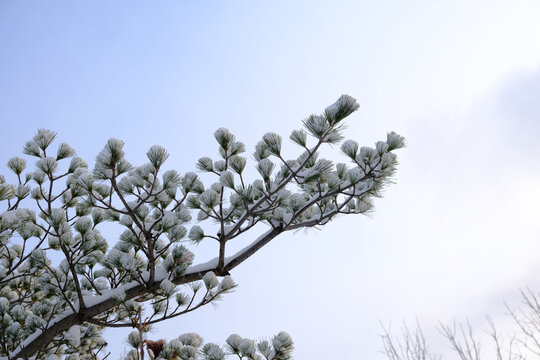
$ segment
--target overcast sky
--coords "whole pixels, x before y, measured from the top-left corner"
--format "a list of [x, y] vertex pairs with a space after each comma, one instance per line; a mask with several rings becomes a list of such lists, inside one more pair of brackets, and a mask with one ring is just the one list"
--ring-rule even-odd
[[[517, 304], [518, 290], [526, 286], [540, 291], [540, 185], [540, 2], [523, 0], [491, 1], [179, 1], [0, 1], [0, 163], [21, 154], [22, 146], [41, 127], [57, 131], [59, 140], [69, 142], [90, 165], [109, 137], [122, 138], [131, 163], [143, 164], [145, 151], [156, 143], [166, 147], [171, 155], [167, 165], [181, 172], [194, 171], [196, 159], [217, 153], [212, 131], [227, 126], [250, 150], [267, 130], [286, 136], [309, 114], [318, 113], [345, 93], [357, 98], [362, 108], [347, 120], [346, 136], [367, 145], [386, 138], [386, 131], [395, 131], [407, 137], [408, 147], [399, 151], [400, 166], [394, 184], [388, 188], [371, 217], [343, 217], [320, 229], [282, 235], [232, 273], [240, 287], [215, 308], [210, 307], [158, 326], [152, 337], [169, 339], [184, 332], [198, 332], [208, 341], [222, 343], [232, 333], [254, 338], [269, 337], [284, 329], [294, 338], [296, 359], [380, 359], [380, 323], [399, 325], [402, 320], [412, 323], [417, 316], [435, 347], [442, 352], [435, 328], [437, 322], [468, 319], [482, 333], [488, 312], [497, 319], [504, 311], [503, 301]], [[124, 351], [125, 332], [107, 332], [114, 360]], [[202, 246], [198, 263], [210, 257], [209, 249]]]

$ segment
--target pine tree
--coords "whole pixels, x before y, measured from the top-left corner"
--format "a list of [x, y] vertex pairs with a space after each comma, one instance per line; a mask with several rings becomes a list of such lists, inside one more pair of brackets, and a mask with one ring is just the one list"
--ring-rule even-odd
[[[130, 327], [135, 329], [127, 339], [134, 349], [126, 358], [135, 359], [143, 357], [145, 345], [159, 359], [224, 359], [229, 353], [250, 359], [289, 359], [293, 345], [289, 336], [282, 332], [269, 341], [256, 342], [231, 334], [224, 347], [204, 343], [197, 334], [184, 334], [160, 346], [145, 338], [146, 331], [152, 324], [188, 313], [214, 301], [235, 288], [230, 272], [277, 236], [287, 231], [324, 225], [341, 214], [364, 214], [372, 209], [372, 200], [390, 180], [395, 171], [397, 162], [393, 151], [404, 146], [404, 138], [392, 132], [372, 147], [361, 147], [351, 139], [342, 143], [341, 150], [351, 161], [352, 166], [319, 158], [319, 151], [324, 145], [342, 142], [343, 119], [359, 108], [353, 97], [343, 95], [320, 115], [312, 115], [303, 121], [304, 129], [292, 131], [290, 139], [301, 148], [297, 158], [286, 160], [282, 155], [282, 137], [268, 132], [256, 146], [253, 156], [259, 177], [251, 182], [245, 171], [247, 163], [244, 146], [225, 128], [218, 129], [214, 134], [218, 144], [219, 158], [202, 157], [197, 164], [197, 169], [214, 177], [215, 182], [206, 186], [195, 172], [180, 174], [174, 170], [162, 170], [169, 154], [162, 146], [152, 146], [147, 153], [148, 163], [134, 167], [125, 157], [122, 140], [110, 139], [97, 157], [93, 170], [89, 170], [86, 162], [77, 156], [70, 145], [62, 143], [53, 151], [54, 132], [42, 128], [24, 147], [25, 158], [15, 156], [7, 164], [13, 175], [13, 185], [0, 176], [0, 203], [4, 208], [0, 217], [0, 355], [6, 359], [99, 359], [107, 344], [101, 335], [105, 327]], [[220, 246], [215, 260], [193, 266], [193, 244], [213, 240]], [[262, 223], [268, 230], [254, 236], [251, 244], [235, 254], [227, 253], [227, 244], [245, 233], [259, 230]], [[124, 230], [113, 248], [99, 230], [102, 222], [113, 222]], [[27, 171], [27, 163], [35, 160], [35, 167]]]

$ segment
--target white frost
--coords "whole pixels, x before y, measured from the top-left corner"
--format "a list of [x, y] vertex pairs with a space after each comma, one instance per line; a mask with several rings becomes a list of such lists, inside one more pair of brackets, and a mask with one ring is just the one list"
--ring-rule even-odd
[[80, 327], [77, 325], [73, 325], [68, 331], [65, 336], [65, 339], [74, 347], [78, 347], [80, 344]]

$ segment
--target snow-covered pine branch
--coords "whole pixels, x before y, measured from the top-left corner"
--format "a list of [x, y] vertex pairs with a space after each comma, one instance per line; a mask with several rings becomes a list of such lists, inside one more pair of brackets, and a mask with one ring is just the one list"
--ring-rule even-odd
[[[318, 156], [325, 144], [336, 144], [342, 141], [343, 119], [359, 108], [353, 97], [343, 95], [321, 115], [311, 115], [304, 122], [304, 129], [293, 131], [289, 139], [300, 147], [296, 158], [285, 159], [282, 154], [282, 137], [268, 132], [257, 145], [253, 154], [259, 178], [251, 180], [245, 172], [248, 161], [244, 155], [245, 147], [228, 129], [221, 128], [214, 133], [218, 146], [219, 158], [203, 157], [197, 162], [197, 169], [215, 177], [215, 182], [207, 185], [193, 172], [181, 174], [173, 170], [162, 170], [169, 154], [161, 145], [148, 149], [146, 165], [134, 166], [125, 158], [122, 140], [110, 139], [99, 154], [92, 170], [65, 142], [53, 149], [56, 133], [42, 128], [23, 148], [27, 158], [15, 157], [8, 162], [12, 182], [0, 175], [0, 204], [3, 208], [0, 218], [0, 352], [2, 359], [60, 356], [67, 358], [96, 358], [106, 343], [100, 334], [103, 327], [135, 327], [134, 319], [143, 309], [150, 312], [145, 322], [150, 324], [179, 316], [212, 302], [235, 287], [228, 273], [281, 233], [305, 227], [322, 226], [339, 215], [366, 213], [372, 209], [372, 198], [378, 196], [395, 171], [397, 162], [392, 151], [404, 146], [404, 138], [391, 132], [373, 148], [359, 146], [349, 139], [340, 146], [343, 153], [350, 158], [350, 165], [336, 164]], [[193, 244], [211, 240], [220, 244], [215, 259], [203, 264], [194, 265]], [[227, 244], [250, 230], [259, 229], [258, 224], [265, 224], [268, 228], [237, 254], [227, 253]], [[115, 223], [124, 230], [115, 245], [100, 232], [100, 224], [107, 221]], [[212, 344], [200, 350], [208, 360], [220, 352]], [[276, 352], [276, 345], [258, 343], [261, 354]]]

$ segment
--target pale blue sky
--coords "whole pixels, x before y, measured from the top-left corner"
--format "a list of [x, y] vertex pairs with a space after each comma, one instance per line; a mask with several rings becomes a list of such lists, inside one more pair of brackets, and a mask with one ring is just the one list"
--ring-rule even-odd
[[[198, 331], [206, 340], [222, 343], [231, 332], [256, 339], [285, 329], [294, 337], [296, 359], [378, 359], [380, 321], [398, 323], [418, 317], [426, 326], [428, 337], [436, 338], [435, 323], [468, 317], [481, 332], [485, 313], [503, 314], [502, 300], [512, 301], [522, 286], [540, 289], [538, 278], [540, 179], [538, 134], [540, 113], [540, 4], [536, 1], [274, 1], [270, 2], [114, 1], [0, 1], [0, 118], [2, 131], [0, 164], [21, 153], [22, 145], [42, 126], [57, 131], [59, 140], [71, 143], [90, 163], [109, 137], [125, 139], [128, 158], [140, 164], [148, 147], [160, 143], [172, 153], [168, 165], [182, 172], [192, 171], [197, 158], [215, 153], [212, 132], [219, 127], [227, 127], [251, 148], [267, 130], [286, 136], [308, 115], [322, 110], [344, 92], [358, 98], [362, 108], [349, 119], [346, 136], [369, 146], [393, 130], [407, 137], [409, 147], [399, 152], [401, 162], [396, 184], [390, 187], [371, 218], [340, 218], [320, 231], [299, 232], [279, 238], [232, 274], [241, 286], [222, 303], [160, 326], [154, 336], [170, 338], [183, 332]], [[114, 360], [123, 349], [120, 332], [110, 336]], [[201, 261], [210, 255], [203, 246]]]

